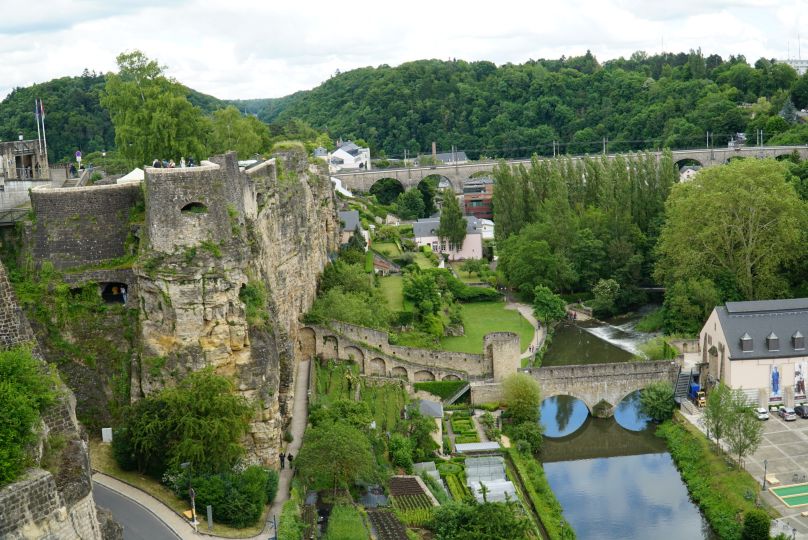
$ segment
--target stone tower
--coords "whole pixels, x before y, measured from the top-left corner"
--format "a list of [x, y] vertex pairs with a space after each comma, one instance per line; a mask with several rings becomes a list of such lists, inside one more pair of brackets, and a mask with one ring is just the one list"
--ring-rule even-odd
[[517, 372], [520, 367], [520, 340], [517, 334], [510, 332], [497, 332], [484, 335], [484, 356], [492, 363], [493, 376], [495, 381], [500, 381], [509, 375]]

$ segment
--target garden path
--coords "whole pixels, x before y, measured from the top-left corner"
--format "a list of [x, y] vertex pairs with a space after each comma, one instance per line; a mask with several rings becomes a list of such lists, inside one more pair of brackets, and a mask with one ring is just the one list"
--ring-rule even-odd
[[507, 300], [506, 309], [515, 310], [519, 312], [534, 328], [534, 335], [530, 345], [534, 348], [532, 353], [530, 347], [519, 358], [523, 359], [532, 357], [543, 345], [546, 337], [546, 330], [534, 316], [532, 306], [514, 301], [509, 296]]

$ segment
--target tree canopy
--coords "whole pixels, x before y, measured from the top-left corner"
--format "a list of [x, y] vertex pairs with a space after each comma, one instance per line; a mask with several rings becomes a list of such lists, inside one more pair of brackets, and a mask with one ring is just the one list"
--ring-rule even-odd
[[[716, 300], [752, 300], [788, 296], [791, 285], [782, 269], [805, 254], [803, 232], [806, 222], [806, 205], [799, 198], [789, 178], [789, 169], [785, 164], [772, 160], [733, 160], [725, 166], [709, 168], [699, 172], [693, 181], [675, 186], [666, 204], [666, 221], [660, 235], [655, 275], [660, 282], [671, 289], [665, 304], [676, 308], [683, 320], [667, 322], [677, 330], [688, 326], [686, 316], [702, 319], [705, 311], [698, 306], [710, 309]], [[688, 305], [696, 305], [695, 309], [688, 310]]]
[[449, 250], [458, 250], [462, 248], [466, 236], [467, 228], [467, 221], [463, 216], [463, 212], [460, 207], [456, 196], [449, 190], [443, 197], [443, 207], [441, 211], [438, 233], [439, 238], [446, 243]]

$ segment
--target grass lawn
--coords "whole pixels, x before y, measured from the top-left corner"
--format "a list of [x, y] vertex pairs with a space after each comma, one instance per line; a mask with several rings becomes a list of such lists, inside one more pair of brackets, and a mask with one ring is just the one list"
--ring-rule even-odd
[[377, 242], [372, 244], [372, 249], [385, 256], [389, 258], [397, 256], [401, 254], [401, 253], [396, 244], [392, 242]]
[[449, 263], [452, 268], [461, 281], [465, 283], [480, 283], [484, 281], [479, 277], [476, 273], [474, 274], [461, 270], [460, 267], [463, 263], [459, 261]]
[[[103, 443], [96, 439], [90, 439], [89, 443], [91, 460], [93, 469], [134, 486], [154, 497], [176, 512], [180, 513], [191, 509], [191, 504], [176, 497], [168, 488], [151, 478], [133, 471], [125, 471], [120, 468], [113, 457], [111, 445]], [[214, 523], [212, 534], [230, 538], [245, 538], [257, 535], [263, 530], [269, 508], [269, 504], [255, 526], [238, 529], [225, 525]], [[199, 520], [205, 522], [205, 530], [207, 530], [207, 522], [203, 519]]]
[[403, 277], [400, 275], [392, 275], [390, 276], [382, 277], [379, 281], [381, 289], [387, 301], [389, 308], [393, 311], [403, 311], [405, 308], [404, 304], [403, 285]]
[[462, 304], [462, 314], [465, 330], [465, 335], [461, 337], [445, 337], [441, 339], [441, 345], [444, 350], [477, 354], [482, 353], [483, 337], [487, 333], [509, 331], [519, 334], [521, 351], [526, 351], [534, 335], [534, 330], [531, 324], [526, 320], [515, 310], [506, 310], [504, 301]]
[[414, 261], [419, 267], [423, 269], [434, 268], [435, 266], [429, 258], [427, 258], [425, 254], [421, 252], [415, 252], [414, 255]]

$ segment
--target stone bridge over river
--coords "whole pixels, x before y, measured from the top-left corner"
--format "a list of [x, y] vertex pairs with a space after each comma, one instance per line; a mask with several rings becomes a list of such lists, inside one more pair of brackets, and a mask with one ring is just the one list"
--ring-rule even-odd
[[[428, 176], [439, 176], [447, 179], [456, 193], [462, 193], [463, 182], [476, 174], [491, 173], [499, 162], [491, 160], [452, 165], [443, 165], [413, 168], [385, 169], [341, 173], [332, 176], [341, 180], [343, 187], [351, 191], [366, 192], [379, 180], [390, 178], [399, 181], [404, 189], [415, 187]], [[767, 147], [748, 146], [736, 148], [716, 148], [677, 150], [672, 152], [674, 162], [680, 165], [691, 163], [705, 167], [726, 163], [731, 159], [739, 157], [768, 158], [777, 158], [788, 155], [796, 151], [802, 159], [808, 159], [808, 146], [775, 146]], [[530, 159], [506, 160], [507, 165], [530, 165]], [[607, 159], [613, 159], [617, 154], [608, 154]], [[649, 152], [659, 157], [663, 152]], [[581, 156], [576, 156], [572, 159], [581, 159]], [[592, 158], [599, 158], [596, 153]]]
[[542, 399], [558, 395], [568, 395], [581, 400], [586, 404], [593, 416], [608, 417], [612, 415], [615, 407], [624, 397], [657, 381], [667, 381], [675, 384], [680, 368], [675, 362], [665, 360], [661, 361], [644, 361], [534, 368], [528, 368], [519, 370], [529, 374], [540, 383]]

